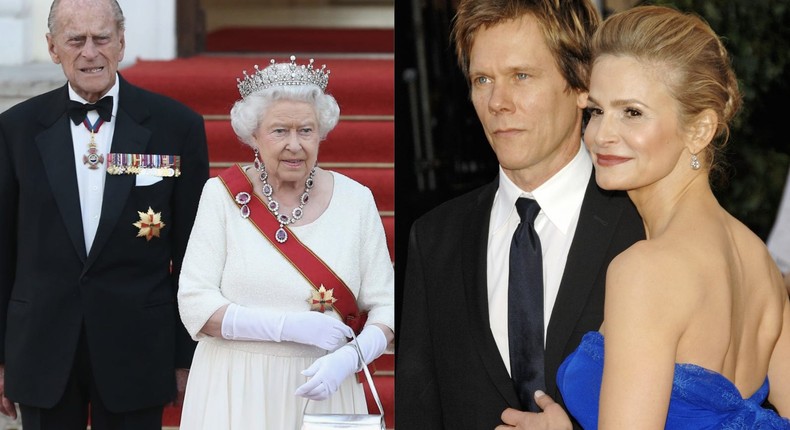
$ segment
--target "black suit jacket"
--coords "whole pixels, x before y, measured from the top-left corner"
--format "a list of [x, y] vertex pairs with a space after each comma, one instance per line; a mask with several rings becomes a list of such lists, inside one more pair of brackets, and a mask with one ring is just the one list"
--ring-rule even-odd
[[[112, 152], [180, 155], [182, 175], [147, 186], [136, 186], [135, 175], [106, 176], [100, 222], [89, 254], [85, 249], [76, 173], [72, 143], [66, 108], [69, 93], [66, 86], [30, 99], [0, 114], [0, 310], [0, 360], [5, 363], [5, 394], [14, 401], [47, 409], [60, 400], [71, 369], [80, 333], [84, 327], [95, 382], [108, 409], [118, 412], [163, 405], [173, 398], [175, 390], [174, 368], [189, 368], [195, 345], [180, 323], [176, 304], [177, 278], [202, 188], [208, 177], [207, 145], [202, 117], [178, 102], [131, 85], [121, 78]], [[165, 227], [149, 241], [137, 236], [138, 228], [132, 225], [150, 208], [161, 214]]]
[[[399, 430], [434, 429], [492, 429], [501, 423], [500, 415], [508, 407], [521, 409], [513, 384], [490, 330], [487, 294], [486, 262], [489, 219], [498, 181], [441, 205], [416, 221], [411, 230], [402, 306], [396, 372], [396, 422]], [[547, 332], [545, 362], [547, 395], [562, 403], [556, 384], [556, 373], [563, 359], [577, 347], [584, 333], [598, 329], [602, 321], [606, 267], [614, 257], [644, 235], [642, 223], [634, 207], [624, 193], [605, 192], [597, 187], [593, 174], [587, 187], [578, 223]]]

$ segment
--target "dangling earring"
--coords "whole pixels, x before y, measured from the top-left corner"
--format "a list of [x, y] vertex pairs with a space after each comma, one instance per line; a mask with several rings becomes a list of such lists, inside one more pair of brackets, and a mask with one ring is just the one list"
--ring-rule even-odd
[[701, 166], [701, 165], [698, 158], [696, 154], [692, 154], [691, 157], [691, 162], [690, 164], [692, 169], [695, 170], [699, 170]]
[[257, 148], [254, 148], [254, 168], [260, 172], [262, 168], [263, 164], [259, 157], [259, 152]]

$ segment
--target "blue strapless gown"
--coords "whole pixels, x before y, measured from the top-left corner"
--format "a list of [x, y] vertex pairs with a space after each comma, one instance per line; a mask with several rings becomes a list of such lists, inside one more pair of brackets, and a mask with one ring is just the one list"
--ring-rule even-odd
[[[719, 373], [691, 364], [676, 364], [666, 426], [668, 430], [694, 429], [743, 430], [761, 430], [790, 429], [790, 420], [780, 417], [775, 412], [760, 407], [768, 396], [769, 386], [767, 378], [761, 387], [748, 399], [743, 399], [735, 385]], [[598, 429], [598, 408], [603, 369], [604, 349], [604, 338], [600, 332], [588, 332], [583, 338], [578, 348], [565, 359], [558, 371], [557, 383], [569, 412], [578, 420], [585, 430]]]

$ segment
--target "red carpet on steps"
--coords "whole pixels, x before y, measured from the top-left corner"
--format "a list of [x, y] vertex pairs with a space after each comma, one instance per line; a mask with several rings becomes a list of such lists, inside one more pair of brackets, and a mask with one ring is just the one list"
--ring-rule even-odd
[[287, 27], [277, 28], [228, 27], [215, 30], [206, 35], [206, 52], [270, 52], [289, 53], [293, 52], [330, 53], [338, 52], [347, 53], [394, 53], [394, 33], [392, 29], [362, 29], [312, 28], [308, 29]]
[[[233, 104], [239, 97], [235, 79], [243, 76], [243, 71], [254, 72], [254, 65], [258, 64], [262, 68], [269, 64], [270, 57], [259, 56], [251, 57], [225, 56], [197, 56], [190, 58], [178, 59], [170, 61], [155, 61], [141, 60], [120, 72], [130, 82], [158, 93], [167, 95], [186, 104], [203, 115], [228, 115]], [[394, 61], [390, 59], [365, 60], [359, 59], [315, 58], [317, 65], [326, 64], [331, 73], [327, 91], [335, 97], [341, 109], [341, 115], [394, 115]], [[296, 57], [298, 65], [305, 63], [307, 58]], [[285, 58], [274, 58], [280, 62]]]

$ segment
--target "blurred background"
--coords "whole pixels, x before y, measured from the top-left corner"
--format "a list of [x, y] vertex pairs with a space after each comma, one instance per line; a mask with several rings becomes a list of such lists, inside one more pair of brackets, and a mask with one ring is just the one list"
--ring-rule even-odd
[[[469, 98], [468, 87], [458, 67], [449, 33], [457, 0], [409, 0], [398, 3], [396, 10], [396, 118], [397, 210], [395, 250], [398, 294], [402, 283], [411, 223], [419, 216], [440, 203], [493, 180], [497, 173], [497, 161], [485, 138]], [[732, 128], [728, 147], [729, 181], [715, 190], [721, 204], [765, 240], [773, 223], [790, 163], [790, 140], [787, 134], [787, 104], [790, 96], [790, 2], [782, 0], [687, 0], [665, 1], [602, 0], [597, 2], [603, 16], [641, 4], [669, 5], [681, 10], [694, 12], [704, 18], [721, 37], [730, 53], [744, 99], [744, 105]]]

